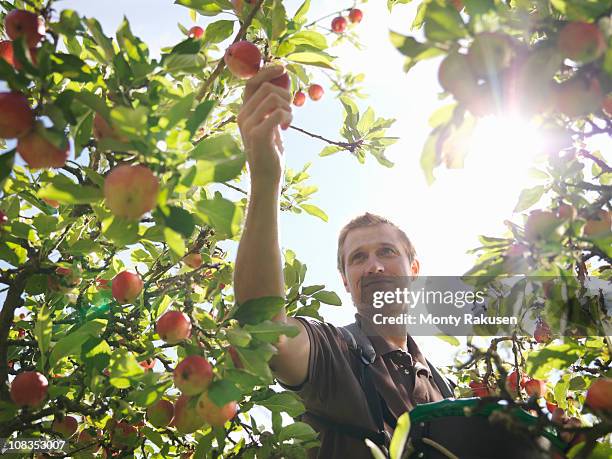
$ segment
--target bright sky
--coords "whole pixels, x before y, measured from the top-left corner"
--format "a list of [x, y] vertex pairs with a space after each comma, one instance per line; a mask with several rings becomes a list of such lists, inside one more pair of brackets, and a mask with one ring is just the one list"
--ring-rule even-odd
[[[443, 105], [438, 96], [437, 69], [438, 59], [417, 65], [407, 75], [402, 70], [403, 58], [392, 46], [388, 37], [389, 29], [408, 35], [417, 2], [411, 5], [397, 7], [391, 18], [383, 2], [370, 2], [359, 7], [364, 11], [364, 20], [356, 28], [366, 48], [358, 51], [347, 43], [330, 51], [341, 58], [337, 64], [346, 71], [365, 73], [364, 92], [370, 96], [365, 102], [358, 101], [362, 111], [372, 104], [378, 116], [398, 119], [387, 135], [400, 137], [400, 141], [389, 149], [386, 156], [397, 165], [391, 169], [384, 168], [369, 156], [365, 168], [345, 152], [324, 159], [317, 156], [325, 144], [295, 131], [286, 131], [284, 138], [288, 166], [295, 169], [312, 160], [311, 181], [319, 186], [319, 192], [314, 195], [313, 203], [322, 207], [329, 216], [328, 224], [307, 215], [282, 214], [282, 247], [293, 249], [300, 260], [308, 265], [307, 284], [324, 284], [341, 295], [344, 307], [323, 307], [323, 315], [336, 325], [352, 322], [354, 310], [335, 267], [336, 241], [340, 228], [351, 218], [368, 210], [386, 216], [404, 228], [416, 246], [424, 273], [439, 275], [461, 275], [472, 266], [473, 258], [465, 254], [466, 250], [476, 247], [478, 234], [501, 235], [505, 230], [503, 220], [513, 218], [512, 212], [521, 189], [527, 187], [525, 146], [530, 144], [531, 138], [523, 131], [511, 128], [514, 123], [489, 123], [482, 126], [473, 153], [463, 170], [449, 171], [437, 170], [437, 182], [428, 187], [418, 162], [423, 144], [430, 129], [426, 121], [437, 107]], [[184, 38], [177, 26], [178, 21], [189, 28], [193, 24], [186, 9], [167, 0], [133, 0], [126, 2], [64, 0], [56, 3], [58, 9], [74, 8], [82, 15], [97, 17], [107, 34], [113, 36], [124, 15], [129, 19], [134, 33], [145, 41], [156, 54], [161, 47], [173, 45]], [[294, 125], [333, 139], [341, 140], [338, 133], [343, 120], [341, 106], [327, 86], [328, 80], [318, 69], [312, 69], [316, 79], [327, 91], [322, 100], [315, 102], [308, 100], [303, 107], [294, 109]], [[439, 365], [452, 362], [447, 346], [435, 338], [420, 338], [419, 342], [431, 359]], [[327, 15], [333, 9], [329, 2], [313, 2], [310, 20]], [[286, 7], [291, 15], [301, 1], [286, 1]], [[209, 19], [200, 16], [197, 23], [204, 25]], [[334, 3], [349, 6], [352, 1]]]

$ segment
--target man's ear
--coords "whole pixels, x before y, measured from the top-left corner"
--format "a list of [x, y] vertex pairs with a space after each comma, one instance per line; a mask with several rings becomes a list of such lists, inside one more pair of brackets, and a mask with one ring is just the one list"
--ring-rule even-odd
[[415, 258], [411, 264], [411, 273], [413, 277], [414, 278], [418, 277], [420, 270], [420, 264], [418, 260], [416, 259]]
[[341, 277], [345, 288], [346, 292], [350, 293], [350, 291], [348, 285], [348, 281], [346, 277], [343, 273], [341, 273]]

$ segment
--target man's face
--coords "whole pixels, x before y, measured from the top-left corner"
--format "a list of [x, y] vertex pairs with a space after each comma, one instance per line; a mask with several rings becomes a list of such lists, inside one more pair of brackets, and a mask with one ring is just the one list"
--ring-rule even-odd
[[416, 259], [411, 263], [397, 229], [387, 224], [381, 224], [372, 226], [357, 228], [349, 231], [343, 247], [345, 273], [342, 278], [347, 292], [351, 293], [352, 300], [359, 310], [362, 302], [362, 291], [365, 298], [369, 298], [374, 290], [393, 290], [397, 287], [396, 283], [390, 282], [384, 278], [401, 276], [405, 277], [418, 275], [419, 269], [419, 263]]

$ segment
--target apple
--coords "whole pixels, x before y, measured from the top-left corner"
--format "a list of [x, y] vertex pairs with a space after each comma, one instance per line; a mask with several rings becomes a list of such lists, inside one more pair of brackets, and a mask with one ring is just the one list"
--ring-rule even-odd
[[571, 221], [575, 219], [577, 215], [577, 211], [574, 207], [570, 205], [565, 203], [560, 203], [557, 209], [557, 216], [562, 219]]
[[244, 365], [236, 349], [232, 346], [230, 346], [228, 350], [228, 352], [235, 367], [235, 368], [242, 369], [244, 368]]
[[550, 413], [552, 414], [558, 407], [558, 405], [554, 403], [547, 401], [546, 402], [546, 407], [549, 412]]
[[176, 367], [174, 371], [174, 385], [184, 394], [190, 396], [199, 394], [207, 389], [211, 382], [213, 375], [212, 366], [205, 358], [198, 355], [189, 355], [182, 360]]
[[288, 91], [290, 89], [291, 83], [288, 73], [286, 73], [286, 72], [281, 75], [269, 81], [271, 83], [279, 87]]
[[601, 378], [592, 382], [587, 392], [585, 403], [588, 407], [594, 410], [608, 411], [612, 410], [612, 378]]
[[215, 427], [223, 427], [225, 423], [236, 415], [237, 411], [237, 404], [235, 401], [231, 401], [221, 406], [216, 405], [215, 403], [208, 398], [207, 392], [203, 392], [198, 399], [196, 407], [197, 414], [208, 424]]
[[464, 7], [463, 2], [462, 0], [451, 0], [451, 2], [455, 8], [456, 10], [460, 12]]
[[474, 396], [479, 397], [486, 397], [490, 395], [490, 393], [489, 389], [485, 383], [483, 382], [474, 381], [470, 381], [469, 386], [472, 390]]
[[6, 33], [11, 40], [15, 40], [22, 37], [25, 37], [28, 47], [31, 48], [35, 47], [42, 39], [46, 33], [44, 23], [41, 17], [32, 12], [28, 11], [15, 9], [8, 13], [5, 18], [5, 29]]
[[204, 32], [203, 28], [199, 26], [193, 26], [193, 27], [189, 29], [188, 35], [190, 38], [199, 39], [203, 36]]
[[523, 244], [514, 242], [516, 243], [511, 244], [508, 248], [505, 253], [505, 256], [510, 257], [521, 257], [526, 253], [529, 251], [528, 247]]
[[239, 15], [241, 14], [243, 9], [243, 1], [250, 5], [251, 4], [252, 4], [254, 0], [231, 0], [234, 10], [238, 16]]
[[555, 86], [553, 93], [553, 102], [555, 109], [569, 117], [581, 117], [597, 111], [601, 108], [603, 97], [600, 81], [593, 77], [589, 78], [575, 77]]
[[138, 432], [136, 427], [124, 421], [119, 421], [113, 426], [111, 433], [111, 443], [113, 446], [121, 448], [121, 447], [132, 446], [134, 445], [138, 436]]
[[[76, 444], [79, 451], [75, 456], [76, 457], [90, 458], [91, 456], [96, 454], [100, 449], [100, 444], [95, 443], [100, 436], [100, 432], [96, 433], [96, 437], [92, 436], [88, 430], [82, 430], [77, 437]], [[90, 447], [84, 448], [87, 445], [91, 445]]]
[[344, 17], [340, 16], [338, 16], [332, 20], [331, 27], [332, 31], [336, 33], [341, 33], [345, 31], [347, 26], [347, 21]]
[[354, 8], [350, 10], [348, 17], [351, 23], [360, 23], [363, 17], [363, 13], [360, 9]]
[[45, 376], [38, 372], [34, 371], [25, 371], [18, 374], [11, 383], [10, 392], [10, 396], [13, 402], [19, 406], [25, 406], [35, 408], [42, 404], [47, 396], [48, 388], [48, 382]]
[[563, 55], [573, 61], [584, 64], [592, 62], [602, 56], [605, 52], [607, 47], [604, 35], [597, 25], [592, 23], [578, 22], [570, 22], [563, 27], [559, 33], [557, 46]]
[[0, 211], [0, 227], [8, 222], [8, 216], [2, 211]]
[[507, 376], [506, 381], [506, 388], [510, 394], [516, 396], [520, 391], [519, 387], [524, 387], [527, 380], [526, 376], [522, 373], [518, 386], [517, 383], [517, 372], [513, 371]]
[[52, 430], [60, 434], [65, 438], [69, 438], [73, 436], [76, 432], [78, 427], [78, 422], [75, 418], [71, 416], [67, 416], [59, 417], [55, 416], [52, 426]]
[[42, 199], [47, 205], [56, 209], [59, 208], [60, 204], [58, 201], [51, 199], [46, 198], [42, 198]]
[[107, 206], [115, 216], [132, 220], [137, 220], [155, 207], [159, 190], [159, 182], [157, 178], [150, 169], [142, 165], [133, 165], [123, 164], [112, 169], [105, 179], [104, 186], [104, 194]]
[[561, 408], [557, 407], [552, 411], [551, 420], [554, 423], [559, 424], [563, 424], [566, 419], [567, 421], [567, 417], [564, 410]]
[[0, 92], [0, 138], [14, 138], [22, 137], [32, 129], [34, 125], [34, 114], [30, 106], [27, 98], [21, 92], [13, 91], [11, 92]]
[[112, 283], [112, 294], [115, 299], [122, 304], [131, 303], [139, 296], [143, 288], [143, 282], [140, 276], [137, 274], [132, 273], [128, 271], [122, 271], [113, 278]]
[[109, 284], [109, 280], [107, 279], [97, 278], [96, 281], [97, 286], [98, 290], [103, 290], [111, 288]]
[[438, 80], [442, 88], [447, 92], [451, 93], [457, 100], [465, 102], [478, 96], [479, 89], [476, 77], [472, 71], [469, 60], [466, 55], [455, 52], [451, 52], [445, 57], [440, 64], [438, 71]]
[[534, 243], [542, 242], [548, 240], [561, 240], [563, 233], [562, 225], [563, 221], [557, 217], [554, 213], [549, 211], [536, 210], [531, 212], [527, 219], [525, 226], [525, 237], [529, 242]]
[[174, 406], [169, 400], [161, 399], [156, 402], [148, 407], [146, 411], [148, 420], [153, 426], [158, 427], [164, 427], [170, 424], [174, 416]]
[[194, 432], [199, 429], [204, 425], [204, 420], [197, 414], [196, 407], [197, 399], [183, 394], [177, 400], [174, 406], [174, 419], [171, 424], [176, 428], [178, 432], [185, 434]]
[[195, 269], [199, 268], [202, 264], [202, 255], [199, 253], [190, 253], [183, 258], [183, 263], [192, 268]]
[[231, 45], [226, 51], [224, 57], [225, 63], [232, 74], [238, 78], [244, 79], [252, 77], [256, 75], [260, 68], [262, 56], [257, 46], [250, 42], [243, 40]]
[[308, 92], [309, 96], [313, 101], [317, 101], [323, 97], [324, 91], [322, 87], [318, 84], [313, 84], [309, 87]]
[[531, 396], [542, 397], [546, 395], [547, 389], [545, 381], [540, 380], [536, 379], [530, 379], [525, 383], [524, 387], [528, 395]]
[[584, 235], [589, 237], [600, 236], [608, 234], [612, 231], [612, 214], [608, 211], [603, 210], [599, 210], [597, 216], [592, 219], [588, 219], [586, 223], [583, 228]]
[[499, 74], [502, 70], [510, 65], [514, 54], [509, 37], [503, 33], [495, 32], [483, 32], [476, 35], [468, 51], [467, 58], [474, 74], [480, 77], [490, 77]]
[[69, 144], [66, 139], [63, 147], [58, 147], [45, 138], [42, 133], [45, 128], [37, 123], [33, 130], [18, 139], [17, 151], [30, 168], [36, 169], [39, 168], [59, 168], [64, 166], [69, 156], [70, 148]]
[[99, 141], [100, 140], [106, 138], [119, 141], [124, 143], [129, 142], [129, 139], [125, 136], [118, 133], [117, 131], [103, 116], [96, 112], [94, 116], [93, 123], [93, 132], [94, 138]]
[[552, 336], [551, 331], [547, 323], [543, 320], [539, 320], [536, 325], [534, 332], [534, 338], [536, 342], [543, 344], [548, 343], [552, 340]]
[[139, 366], [140, 366], [146, 371], [148, 371], [154, 368], [156, 359], [152, 358], [139, 362]]
[[306, 96], [304, 92], [300, 91], [297, 91], [294, 96], [293, 103], [294, 105], [299, 107], [303, 106], [306, 100]]
[[11, 41], [6, 40], [2, 40], [0, 43], [0, 59], [4, 59], [9, 65], [14, 66], [14, 61], [13, 46]]
[[608, 117], [608, 118], [612, 118], [612, 93], [607, 95], [606, 96], [602, 104], [602, 108], [604, 112]]
[[192, 326], [189, 317], [185, 314], [179, 311], [168, 311], [157, 320], [156, 326], [156, 330], [161, 339], [170, 344], [175, 344], [190, 337]]

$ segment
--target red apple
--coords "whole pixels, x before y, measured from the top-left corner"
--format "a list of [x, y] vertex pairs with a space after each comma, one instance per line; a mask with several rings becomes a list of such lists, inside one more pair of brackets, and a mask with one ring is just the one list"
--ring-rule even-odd
[[199, 39], [203, 36], [204, 32], [203, 28], [199, 26], [193, 26], [193, 27], [189, 29], [188, 35], [190, 38]]
[[604, 35], [596, 24], [581, 22], [570, 22], [560, 30], [558, 40], [558, 48], [564, 56], [572, 60], [583, 64], [591, 62], [597, 59], [603, 55], [607, 48]]
[[42, 199], [47, 205], [56, 209], [59, 208], [60, 204], [58, 201], [51, 199], [46, 198], [42, 198]]
[[352, 24], [353, 23], [360, 23], [363, 17], [363, 13], [360, 9], [354, 8], [350, 10], [348, 17]]
[[207, 389], [211, 382], [213, 376], [212, 367], [208, 361], [203, 357], [196, 355], [189, 355], [182, 360], [176, 367], [174, 371], [174, 385], [184, 394], [190, 396], [199, 394]]
[[28, 47], [31, 48], [35, 47], [41, 40], [46, 33], [44, 23], [41, 17], [30, 11], [20, 10], [15, 9], [8, 13], [5, 18], [5, 27], [7, 35], [11, 40], [15, 40], [21, 37], [25, 37]]
[[596, 78], [591, 78], [575, 77], [556, 86], [553, 91], [554, 107], [560, 112], [569, 117], [581, 117], [598, 111], [601, 107], [603, 99], [603, 95], [600, 83]]
[[313, 84], [308, 88], [308, 93], [310, 97], [313, 101], [317, 101], [323, 97], [324, 91], [322, 87], [318, 84]]
[[113, 426], [111, 434], [111, 441], [112, 445], [119, 448], [129, 446], [133, 446], [138, 436], [138, 432], [136, 427], [124, 421], [119, 421]]
[[238, 78], [244, 79], [253, 77], [259, 71], [262, 57], [261, 53], [257, 47], [257, 46], [250, 42], [243, 40], [231, 45], [226, 51], [224, 58], [225, 63], [232, 74]]
[[306, 94], [301, 91], [297, 91], [294, 96], [293, 103], [294, 105], [299, 107], [303, 106], [306, 100]]
[[70, 416], [59, 417], [55, 416], [52, 426], [52, 430], [60, 434], [65, 438], [69, 438], [73, 436], [77, 430], [78, 426], [78, 421], [74, 417]]
[[4, 41], [0, 41], [0, 59], [4, 59], [6, 62], [12, 66], [14, 66], [14, 60], [13, 47], [12, 42], [7, 40], [2, 40]]
[[450, 93], [458, 100], [464, 102], [479, 97], [480, 93], [478, 83], [476, 77], [473, 72], [469, 61], [466, 55], [455, 52], [451, 52], [445, 57], [440, 64], [438, 71], [438, 78], [440, 85], [445, 91]]
[[463, 2], [462, 0], [451, 0], [451, 2], [455, 8], [456, 10], [460, 12], [464, 7]]
[[204, 423], [204, 421], [197, 413], [196, 409], [197, 399], [183, 394], [177, 400], [174, 406], [174, 419], [171, 424], [181, 433], [185, 434], [194, 432], [202, 427]]
[[606, 96], [602, 104], [602, 108], [604, 112], [608, 117], [608, 118], [612, 118], [612, 93], [607, 95]]
[[112, 294], [115, 299], [122, 304], [131, 303], [139, 296], [143, 288], [143, 281], [139, 275], [126, 271], [122, 271], [113, 278], [112, 283]]
[[517, 386], [517, 372], [513, 371], [507, 376], [506, 381], [506, 388], [510, 394], [515, 396], [518, 395], [519, 390], [519, 386], [524, 387], [527, 380], [526, 376], [523, 374], [521, 374], [521, 378]]
[[345, 31], [347, 26], [347, 21], [344, 17], [340, 16], [338, 16], [332, 20], [331, 27], [332, 31], [336, 33], [341, 33]]
[[237, 404], [235, 401], [231, 401], [220, 407], [208, 398], [207, 392], [205, 392], [200, 395], [196, 406], [196, 410], [199, 416], [205, 420], [205, 422], [214, 427], [223, 427], [225, 423], [236, 415], [237, 409]]
[[279, 87], [288, 91], [290, 89], [291, 83], [288, 73], [284, 73], [281, 75], [269, 81], [271, 83]]
[[[88, 430], [84, 430], [79, 433], [76, 441], [76, 445], [79, 450], [78, 457], [88, 458], [97, 453], [100, 449], [100, 445], [96, 443], [96, 439], [100, 437], [100, 433], [96, 433], [96, 437], [92, 436]], [[85, 449], [84, 447], [88, 445], [92, 445]]]
[[153, 358], [152, 358], [139, 362], [139, 366], [140, 366], [147, 371], [153, 369], [155, 365], [155, 359]]
[[48, 382], [45, 376], [38, 372], [34, 371], [26, 371], [18, 374], [12, 382], [10, 389], [10, 395], [13, 402], [19, 406], [38, 407], [46, 398], [48, 390]]
[[170, 424], [174, 416], [174, 406], [169, 400], [161, 399], [151, 405], [147, 409], [147, 419], [153, 426], [158, 427], [164, 427]]
[[552, 334], [550, 329], [548, 325], [545, 321], [541, 320], [537, 322], [536, 327], [534, 331], [534, 337], [535, 341], [542, 344], [549, 343], [552, 339]]
[[469, 49], [467, 57], [474, 74], [480, 77], [488, 77], [499, 74], [502, 70], [510, 65], [514, 54], [509, 37], [503, 33], [495, 32], [483, 32], [477, 35]]
[[528, 395], [531, 396], [542, 397], [546, 395], [547, 389], [545, 381], [534, 379], [530, 379], [525, 383], [524, 387]]
[[601, 210], [597, 213], [597, 217], [592, 219], [588, 219], [586, 223], [583, 228], [583, 232], [585, 236], [593, 237], [608, 234], [612, 231], [612, 215], [609, 211]]
[[157, 178], [150, 169], [142, 165], [133, 165], [123, 164], [112, 169], [105, 179], [104, 188], [104, 194], [107, 206], [115, 216], [132, 220], [137, 220], [155, 207], [159, 190], [159, 182]]
[[0, 211], [0, 227], [8, 222], [8, 216], [2, 211]]
[[98, 289], [100, 290], [109, 289], [110, 288], [108, 279], [97, 278], [96, 280], [97, 286]]
[[34, 129], [18, 139], [17, 150], [29, 167], [34, 169], [41, 168], [59, 168], [64, 166], [69, 156], [70, 148], [68, 141], [64, 141], [65, 147], [58, 147], [46, 139], [42, 134], [43, 127], [37, 124]]
[[565, 203], [560, 203], [557, 209], [557, 216], [562, 219], [567, 220], [573, 220], [577, 217], [577, 212], [575, 208], [574, 207], [570, 205]]
[[608, 411], [612, 410], [612, 378], [602, 378], [592, 382], [587, 392], [585, 403], [587, 406], [594, 410], [603, 411]]
[[554, 213], [549, 211], [536, 210], [531, 212], [527, 219], [525, 226], [525, 238], [532, 243], [543, 242], [549, 240], [561, 240], [563, 233], [562, 225], [563, 221], [557, 217]]
[[550, 414], [551, 412], [551, 414], [559, 407], [556, 404], [548, 401], [546, 401], [546, 407]]
[[30, 106], [27, 98], [20, 92], [12, 91], [14, 92], [0, 92], [0, 138], [13, 138], [23, 136], [34, 127], [34, 114]]
[[179, 311], [168, 311], [157, 320], [156, 326], [156, 330], [161, 339], [170, 344], [175, 344], [190, 337], [192, 326], [189, 317], [185, 314]]
[[199, 253], [192, 253], [187, 255], [183, 258], [183, 262], [188, 266], [194, 269], [195, 269], [199, 268], [202, 264], [202, 255]]
[[469, 386], [472, 390], [474, 396], [479, 397], [488, 397], [490, 394], [489, 388], [487, 386], [484, 382], [472, 381], [469, 384]]
[[129, 141], [127, 137], [123, 135], [118, 133], [116, 129], [112, 126], [109, 123], [103, 116], [96, 112], [94, 116], [93, 123], [93, 135], [98, 141], [105, 138], [116, 140], [125, 143]]

